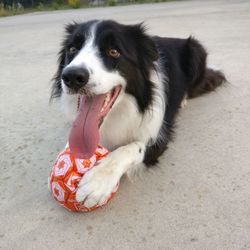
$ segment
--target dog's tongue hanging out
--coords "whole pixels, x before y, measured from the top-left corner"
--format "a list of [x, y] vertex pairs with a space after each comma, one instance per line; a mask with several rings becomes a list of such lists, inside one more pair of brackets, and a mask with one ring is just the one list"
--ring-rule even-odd
[[89, 97], [81, 94], [80, 100], [79, 109], [77, 117], [74, 122], [70, 132], [69, 141], [69, 146], [71, 151], [76, 158], [88, 159], [93, 155], [96, 149], [99, 142], [99, 126], [100, 112], [106, 97], [105, 93], [104, 95], [98, 95], [93, 97]]
[[107, 114], [111, 108], [119, 94], [122, 86], [116, 86], [113, 90], [106, 94], [97, 95], [90, 97], [83, 95], [80, 96], [80, 100], [78, 112], [77, 116], [72, 126], [69, 137], [69, 147], [74, 157], [83, 159], [87, 159], [91, 157], [94, 153], [96, 149], [99, 142], [99, 125], [101, 124], [102, 120]]

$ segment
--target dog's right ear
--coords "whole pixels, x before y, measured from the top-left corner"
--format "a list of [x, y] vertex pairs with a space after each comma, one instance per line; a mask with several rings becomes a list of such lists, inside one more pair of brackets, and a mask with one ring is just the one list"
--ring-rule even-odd
[[78, 25], [78, 23], [76, 22], [72, 22], [74, 23], [70, 23], [65, 26], [65, 32], [66, 30], [67, 34], [71, 34], [69, 35], [73, 34], [73, 33]]
[[50, 99], [50, 101], [54, 98], [60, 97], [62, 92], [61, 81], [61, 76], [63, 69], [65, 66], [66, 48], [70, 37], [73, 33], [78, 25], [78, 23], [74, 23], [76, 22], [69, 24], [65, 26], [66, 35], [62, 43], [61, 48], [58, 54], [58, 67], [57, 71], [52, 80], [53, 82]]

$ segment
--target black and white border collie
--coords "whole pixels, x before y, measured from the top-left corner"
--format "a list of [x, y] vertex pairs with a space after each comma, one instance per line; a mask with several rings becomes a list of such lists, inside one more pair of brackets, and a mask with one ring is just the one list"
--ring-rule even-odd
[[[86, 104], [87, 110], [82, 121], [85, 125], [78, 125], [78, 131], [85, 130], [85, 132], [79, 133], [78, 137], [85, 136], [86, 138], [72, 138], [81, 146], [81, 141], [86, 140], [90, 145], [92, 138], [87, 138], [96, 134], [96, 123], [100, 132], [100, 143], [110, 150], [110, 154], [100, 162], [92, 171], [88, 172], [80, 182], [78, 191], [76, 196], [78, 201], [84, 201], [85, 207], [90, 207], [97, 203], [101, 205], [105, 202], [123, 174], [133, 172], [139, 168], [149, 167], [157, 164], [159, 158], [167, 148], [172, 135], [175, 117], [181, 105], [186, 98], [192, 98], [213, 90], [225, 81], [224, 74], [217, 70], [209, 69], [206, 65], [206, 51], [198, 41], [191, 37], [184, 39], [166, 38], [146, 35], [144, 25], [125, 25], [109, 20], [102, 21], [95, 20], [83, 23], [74, 23], [66, 26], [66, 35], [59, 56], [59, 67], [56, 74], [51, 97], [60, 97], [64, 109], [69, 119], [73, 122], [79, 114], [79, 107], [81, 100], [81, 96]], [[73, 136], [77, 137], [76, 133], [72, 132]], [[71, 145], [74, 149], [74, 141]], [[95, 132], [91, 131], [92, 127]]]

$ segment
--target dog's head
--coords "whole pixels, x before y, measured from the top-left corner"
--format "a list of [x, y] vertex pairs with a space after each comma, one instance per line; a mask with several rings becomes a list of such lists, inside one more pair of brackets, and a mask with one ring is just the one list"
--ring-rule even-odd
[[59, 54], [59, 65], [52, 91], [52, 97], [60, 96], [63, 91], [69, 94], [80, 94], [92, 96], [104, 94], [107, 95], [106, 102], [106, 106], [112, 106], [120, 93], [123, 91], [134, 96], [140, 111], [145, 111], [152, 98], [152, 84], [150, 80], [150, 72], [154, 66], [153, 62], [157, 60], [158, 54], [153, 41], [145, 32], [143, 25], [125, 25], [119, 24], [113, 21], [99, 21], [95, 20], [84, 23], [75, 23], [71, 24], [66, 27], [66, 36]]

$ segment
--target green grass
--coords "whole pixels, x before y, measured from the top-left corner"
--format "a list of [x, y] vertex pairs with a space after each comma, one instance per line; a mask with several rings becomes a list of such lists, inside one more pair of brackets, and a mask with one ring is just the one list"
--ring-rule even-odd
[[6, 8], [4, 8], [0, 6], [0, 17], [12, 16], [17, 15], [24, 14], [41, 11], [65, 10], [69, 9], [82, 8], [104, 7], [107, 6], [121, 6], [135, 4], [154, 3], [162, 2], [177, 1], [182, 1], [180, 0], [133, 0], [128, 2], [122, 3], [118, 3], [114, 1], [116, 0], [109, 0], [103, 5], [94, 6], [88, 5], [77, 5], [73, 6], [65, 5], [61, 5], [55, 2], [54, 2], [50, 5], [40, 5], [34, 8], [23, 8], [18, 10], [18, 9], [12, 7]]
[[14, 10], [0, 9], [0, 17], [12, 16], [17, 15], [30, 13], [34, 12], [47, 11], [60, 10], [73, 9], [70, 6], [66, 5], [57, 5], [56, 3], [49, 6], [38, 6], [34, 8], [25, 8], [21, 10]]

